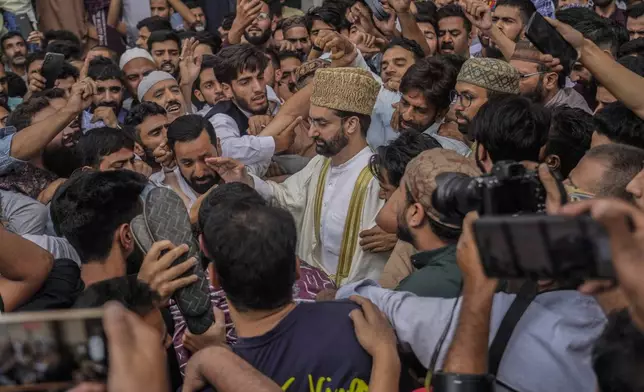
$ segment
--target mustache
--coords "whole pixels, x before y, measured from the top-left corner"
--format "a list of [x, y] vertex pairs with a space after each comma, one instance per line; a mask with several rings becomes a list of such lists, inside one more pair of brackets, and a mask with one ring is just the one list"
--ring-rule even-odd
[[450, 42], [443, 42], [441, 45], [441, 49], [449, 49], [454, 50], [454, 45]]
[[114, 102], [101, 102], [97, 105], [97, 109], [99, 107], [108, 107], [114, 109], [115, 111], [118, 110], [119, 106], [118, 103]]
[[181, 106], [180, 102], [177, 100], [172, 100], [167, 103], [166, 108], [171, 107], [169, 106], [176, 105]]

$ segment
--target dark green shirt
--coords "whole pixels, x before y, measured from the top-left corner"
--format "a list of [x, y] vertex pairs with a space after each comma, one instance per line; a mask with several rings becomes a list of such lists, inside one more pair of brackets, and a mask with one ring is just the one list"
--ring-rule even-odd
[[459, 296], [462, 283], [462, 278], [461, 273], [456, 262], [456, 244], [451, 244], [444, 247], [430, 251], [421, 252], [411, 256], [412, 263], [417, 270], [400, 282], [396, 290], [410, 292], [423, 297], [432, 297], [453, 298]]

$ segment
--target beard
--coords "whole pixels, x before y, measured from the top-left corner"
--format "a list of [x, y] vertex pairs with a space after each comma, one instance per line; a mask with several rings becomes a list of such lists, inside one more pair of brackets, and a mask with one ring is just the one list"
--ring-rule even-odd
[[24, 66], [26, 62], [26, 56], [21, 54], [17, 54], [11, 61], [11, 64], [15, 66]]
[[240, 108], [241, 109], [254, 115], [264, 115], [267, 113], [269, 104], [267, 99], [266, 104], [261, 107], [258, 109], [252, 109], [249, 101], [236, 96], [235, 97], [235, 102]]
[[[189, 179], [187, 178], [181, 172], [181, 174], [184, 179], [197, 194], [203, 195], [214, 186], [218, 184], [221, 180], [221, 177], [216, 173], [213, 175], [209, 175], [202, 177], [197, 178], [193, 177]], [[197, 182], [204, 180], [206, 182]]]
[[543, 75], [541, 75], [537, 84], [534, 90], [531, 92], [524, 94], [524, 98], [525, 97], [536, 103], [544, 103], [545, 93], [543, 85]]
[[142, 264], [145, 256], [145, 253], [140, 249], [138, 245], [135, 245], [133, 250], [131, 254], [126, 258], [126, 275], [135, 275], [139, 273]]
[[462, 134], [467, 136], [470, 137], [469, 133], [470, 123], [471, 125], [471, 120], [465, 116], [462, 112], [458, 111], [457, 110], [455, 114], [457, 119], [465, 120], [464, 121], [464, 123], [458, 122], [457, 121], [457, 126], [459, 130]]
[[404, 132], [407, 131], [416, 132], [421, 133], [428, 129], [433, 122], [429, 122], [426, 124], [420, 124], [413, 122], [408, 122], [404, 120], [401, 115], [399, 126], [399, 129]]
[[[328, 157], [332, 157], [336, 155], [349, 144], [349, 140], [347, 136], [344, 131], [344, 126], [341, 126], [340, 130], [331, 140], [327, 141], [322, 139], [318, 137], [312, 137], [315, 143], [316, 153], [323, 156]], [[322, 144], [317, 143], [322, 141]]]
[[440, 46], [440, 52], [443, 52], [444, 50], [448, 50], [455, 51], [453, 43], [449, 42], [442, 42]]
[[141, 144], [141, 146], [143, 150], [145, 155], [142, 157], [138, 157], [140, 158], [146, 163], [155, 171], [161, 169], [162, 167], [156, 160], [154, 157], [154, 152], [153, 154], [154, 149], [151, 149]]
[[251, 44], [255, 46], [261, 46], [265, 44], [266, 44], [271, 37], [272, 32], [271, 29], [266, 29], [268, 30], [263, 31], [261, 35], [257, 36], [252, 36], [246, 31], [244, 31], [244, 36], [247, 41]]
[[116, 102], [101, 102], [96, 105], [92, 104], [92, 113], [99, 107], [107, 107], [111, 108], [117, 117], [119, 113], [122, 105]]
[[404, 221], [404, 216], [399, 215], [397, 219], [397, 235], [398, 239], [402, 241], [410, 244], [415, 246], [415, 241], [414, 237], [409, 228], [406, 224], [400, 223]]
[[160, 70], [168, 73], [174, 76], [176, 74], [177, 68], [174, 63], [173, 63], [170, 61], [166, 61], [162, 63], [159, 68]]
[[58, 176], [62, 178], [69, 178], [75, 170], [81, 167], [81, 164], [76, 151], [73, 147], [67, 147], [63, 146], [53, 147], [49, 146], [43, 150], [42, 157], [43, 164], [45, 168]]

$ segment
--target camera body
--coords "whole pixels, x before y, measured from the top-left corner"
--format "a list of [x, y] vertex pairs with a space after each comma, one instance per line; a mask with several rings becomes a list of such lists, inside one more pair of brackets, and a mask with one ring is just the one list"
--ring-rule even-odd
[[539, 179], [537, 172], [527, 170], [521, 163], [510, 161], [502, 161], [495, 164], [492, 170], [489, 174], [474, 178], [458, 173], [443, 173], [436, 177], [437, 187], [432, 197], [432, 204], [447, 222], [459, 223], [468, 212], [476, 210], [482, 215], [511, 215], [542, 212], [545, 210], [546, 192]]

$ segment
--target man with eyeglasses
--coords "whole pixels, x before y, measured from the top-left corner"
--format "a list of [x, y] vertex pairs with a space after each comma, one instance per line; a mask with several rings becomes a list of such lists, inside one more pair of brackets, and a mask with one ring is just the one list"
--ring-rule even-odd
[[272, 21], [274, 13], [267, 2], [260, 0], [240, 0], [237, 5], [236, 15], [228, 35], [227, 40], [224, 40], [224, 46], [242, 43], [242, 36], [246, 42], [258, 47], [266, 47], [272, 35]]
[[554, 107], [566, 105], [572, 108], [578, 108], [587, 112], [592, 113], [585, 99], [574, 89], [569, 87], [565, 87], [566, 79], [565, 74], [556, 72], [540, 62], [541, 53], [527, 40], [517, 42], [515, 50], [510, 63], [519, 73], [520, 81], [520, 91], [522, 95], [537, 103], [543, 104], [547, 107]]
[[125, 119], [127, 112], [123, 107], [125, 88], [123, 82], [123, 73], [115, 63], [110, 59], [103, 57], [97, 57], [90, 62], [87, 74], [96, 84], [96, 90], [91, 107], [83, 113], [81, 125], [82, 130], [85, 132], [91, 129], [104, 127], [119, 128]]

